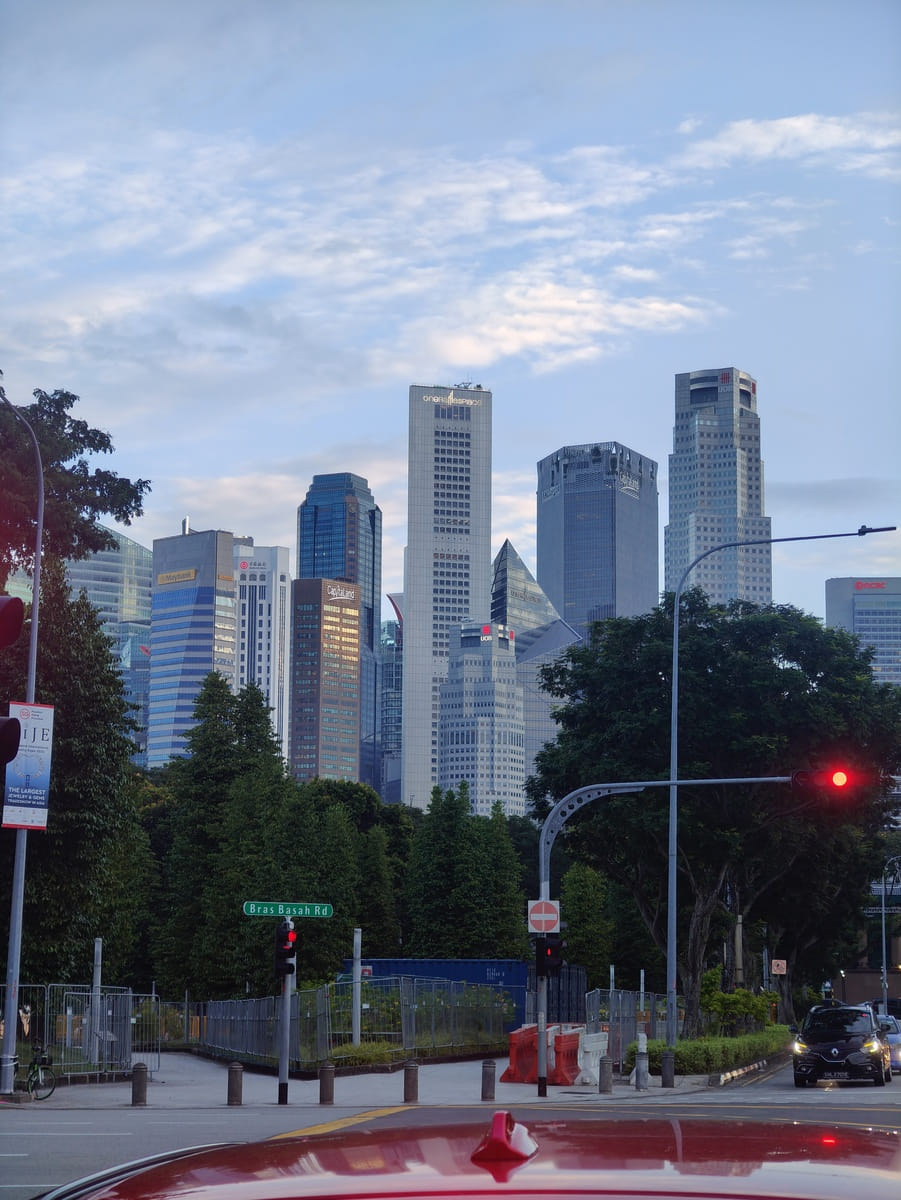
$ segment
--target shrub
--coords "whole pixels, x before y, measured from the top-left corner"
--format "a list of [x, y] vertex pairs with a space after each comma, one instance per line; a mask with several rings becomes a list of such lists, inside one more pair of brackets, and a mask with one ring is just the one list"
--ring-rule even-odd
[[[675, 1072], [682, 1075], [709, 1074], [748, 1066], [784, 1049], [791, 1039], [787, 1026], [769, 1026], [765, 1031], [731, 1037], [711, 1037], [688, 1041], [679, 1041], [675, 1048]], [[662, 1055], [667, 1046], [663, 1039], [648, 1039], [648, 1060], [650, 1074], [661, 1074]], [[626, 1070], [631, 1072], [637, 1051], [637, 1042], [633, 1042], [626, 1049]]]

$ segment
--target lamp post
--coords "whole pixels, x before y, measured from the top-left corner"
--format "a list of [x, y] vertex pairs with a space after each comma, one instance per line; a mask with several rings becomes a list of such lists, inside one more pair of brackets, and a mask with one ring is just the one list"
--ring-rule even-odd
[[895, 856], [886, 861], [883, 867], [881, 897], [881, 929], [882, 951], [881, 994], [881, 1011], [883, 1016], [887, 1014], [888, 1007], [887, 941], [886, 936], [886, 886], [888, 869], [892, 867], [892, 883], [898, 882], [901, 872], [901, 856]]
[[[2, 1051], [0, 1058], [0, 1094], [12, 1094], [14, 1090], [17, 1027], [18, 1023], [18, 993], [21, 953], [27, 841], [27, 830], [19, 827], [16, 831], [16, 836], [9, 932]], [[34, 451], [37, 486], [36, 534], [26, 699], [28, 705], [34, 704], [35, 693], [41, 562], [44, 513], [44, 478], [39, 446], [34, 430], [16, 407], [12, 405], [0, 386], [0, 402], [5, 404], [30, 435]]]
[[667, 976], [666, 1049], [662, 1073], [662, 1086], [674, 1086], [673, 1067], [673, 1056], [677, 1038], [678, 1013], [677, 1008], [677, 969], [676, 896], [678, 789], [678, 668], [680, 602], [683, 588], [688, 576], [695, 566], [710, 555], [722, 550], [749, 546], [856, 536], [896, 530], [895, 526], [874, 528], [863, 525], [854, 532], [737, 541], [713, 546], [692, 560], [684, 570], [675, 589], [673, 605], [673, 621], [669, 793], [667, 924], [666, 972]]

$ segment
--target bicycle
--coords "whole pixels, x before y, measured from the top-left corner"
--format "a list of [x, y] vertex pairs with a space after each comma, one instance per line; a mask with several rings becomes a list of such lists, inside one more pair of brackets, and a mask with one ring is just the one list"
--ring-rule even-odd
[[[48, 1098], [56, 1088], [56, 1076], [52, 1069], [52, 1061], [49, 1053], [40, 1044], [35, 1043], [32, 1048], [32, 1057], [27, 1070], [24, 1082], [25, 1089], [37, 1100], [42, 1100]], [[18, 1070], [18, 1058], [15, 1065]]]

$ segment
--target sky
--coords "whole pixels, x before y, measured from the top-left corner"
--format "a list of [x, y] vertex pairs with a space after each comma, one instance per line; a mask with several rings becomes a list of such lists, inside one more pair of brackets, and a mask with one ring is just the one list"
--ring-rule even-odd
[[[402, 591], [409, 384], [479, 383], [493, 391], [493, 552], [508, 537], [534, 573], [536, 461], [564, 445], [616, 440], [658, 462], [662, 548], [677, 372], [734, 366], [757, 378], [766, 506], [777, 539], [901, 524], [901, 284], [901, 5], [895, 0], [227, 0], [28, 0], [0, 0], [0, 227], [4, 243], [0, 314], [0, 363], [9, 400], [25, 405], [35, 388], [76, 392], [74, 416], [111, 433], [116, 450], [96, 464], [152, 483], [143, 516], [122, 531], [145, 546], [190, 527], [224, 529], [296, 552], [296, 514], [314, 474], [349, 470], [366, 478], [383, 513], [383, 591]], [[824, 580], [845, 575], [901, 575], [901, 533], [779, 544], [773, 552], [773, 599], [824, 617]]]

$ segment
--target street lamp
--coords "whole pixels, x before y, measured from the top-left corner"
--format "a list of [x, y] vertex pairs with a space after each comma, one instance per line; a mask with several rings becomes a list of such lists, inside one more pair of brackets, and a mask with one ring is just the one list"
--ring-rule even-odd
[[678, 661], [680, 605], [683, 586], [694, 567], [709, 555], [722, 550], [749, 546], [856, 536], [896, 530], [895, 526], [874, 528], [863, 525], [854, 532], [737, 541], [713, 546], [692, 560], [684, 570], [675, 589], [673, 605], [673, 622], [669, 794], [667, 927], [666, 971], [667, 975], [666, 1050], [664, 1056], [662, 1074], [662, 1086], [674, 1086], [674, 1053], [677, 1037], [677, 977], [676, 887], [678, 787]]
[[886, 861], [883, 867], [881, 897], [881, 925], [882, 947], [881, 1000], [881, 1012], [884, 1017], [888, 1012], [888, 984], [887, 961], [886, 918], [886, 879], [888, 868], [892, 867], [892, 883], [898, 882], [901, 877], [901, 856], [896, 856]]
[[[27, 829], [18, 828], [16, 836], [9, 933], [2, 1052], [0, 1056], [0, 1094], [12, 1094], [14, 1090], [17, 1024], [18, 1020], [18, 993], [22, 938], [27, 840]], [[44, 478], [39, 446], [34, 430], [18, 409], [7, 398], [4, 390], [0, 386], [0, 401], [9, 408], [15, 418], [26, 428], [33, 444], [37, 485], [36, 535], [26, 699], [28, 705], [34, 705], [36, 673], [42, 544], [44, 515]]]

